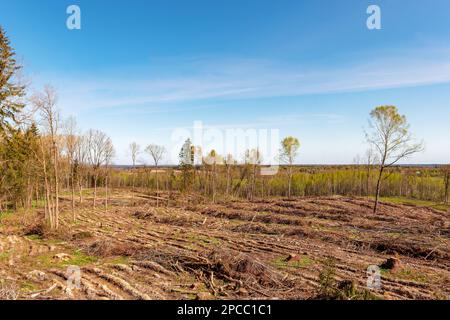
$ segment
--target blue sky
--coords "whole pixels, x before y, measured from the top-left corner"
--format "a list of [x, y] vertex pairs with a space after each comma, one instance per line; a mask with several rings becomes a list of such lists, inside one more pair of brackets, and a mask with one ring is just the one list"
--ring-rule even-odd
[[[114, 0], [70, 0], [0, 0], [0, 23], [6, 30], [24, 68], [25, 75], [31, 81], [30, 90], [39, 90], [44, 84], [51, 83], [59, 91], [59, 106], [64, 116], [75, 115], [81, 129], [97, 128], [110, 135], [117, 149], [116, 163], [130, 163], [127, 145], [134, 141], [144, 146], [151, 143], [163, 144], [170, 150], [175, 144], [171, 137], [175, 129], [193, 127], [194, 121], [201, 121], [205, 127], [224, 129], [231, 128], [280, 129], [280, 136], [293, 135], [301, 139], [302, 147], [298, 162], [304, 164], [352, 163], [354, 157], [365, 152], [364, 132], [370, 110], [379, 105], [394, 104], [408, 117], [415, 136], [425, 141], [426, 151], [405, 161], [411, 163], [450, 163], [450, 2], [446, 0], [418, 1], [374, 1], [352, 0], [345, 1], [191, 0]], [[372, 3], [381, 7], [382, 30], [368, 30], [366, 26], [366, 9]], [[82, 30], [66, 29], [66, 7], [76, 3], [81, 9]], [[143, 155], [142, 161], [150, 161]]]

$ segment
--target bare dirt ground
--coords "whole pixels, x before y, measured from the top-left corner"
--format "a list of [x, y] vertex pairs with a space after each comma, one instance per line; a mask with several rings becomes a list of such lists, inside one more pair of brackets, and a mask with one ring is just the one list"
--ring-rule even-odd
[[[0, 226], [0, 298], [37, 299], [315, 299], [324, 288], [323, 275], [328, 270], [339, 286], [351, 283], [356, 286], [345, 298], [354, 298], [366, 288], [367, 268], [371, 265], [381, 265], [381, 290], [371, 293], [370, 298], [393, 299], [450, 299], [450, 214], [427, 208], [383, 203], [378, 214], [373, 215], [370, 201], [362, 198], [331, 197], [321, 198], [272, 199], [253, 201], [236, 201], [220, 204], [203, 204], [197, 199], [172, 195], [173, 202], [156, 204], [155, 199], [143, 194], [132, 195], [116, 191], [113, 195], [107, 211], [101, 201], [95, 210], [88, 199], [76, 210], [77, 220], [73, 223], [69, 200], [63, 202], [62, 232], [52, 236], [39, 236], [39, 231], [10, 224], [5, 218]], [[81, 278], [79, 287], [68, 287], [66, 268], [71, 265], [80, 266]], [[398, 264], [392, 269], [382, 263], [393, 256]]]

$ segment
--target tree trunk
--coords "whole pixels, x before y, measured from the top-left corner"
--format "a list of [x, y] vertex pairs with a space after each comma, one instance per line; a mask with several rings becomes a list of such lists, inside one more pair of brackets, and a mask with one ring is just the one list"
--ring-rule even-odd
[[227, 168], [227, 179], [226, 192], [227, 196], [229, 196], [230, 190], [230, 177], [231, 179], [230, 173], [231, 169], [231, 165], [228, 165]]
[[79, 173], [78, 177], [79, 191], [79, 196], [80, 204], [84, 203], [83, 202], [83, 194], [82, 196], [83, 188], [82, 177]]
[[55, 229], [58, 229], [59, 225], [59, 178], [58, 163], [58, 159], [56, 142], [54, 142], [54, 161], [55, 181], [55, 211], [54, 209], [55, 218], [54, 216], [55, 222], [54, 220], [55, 226], [54, 224]]
[[251, 188], [251, 192], [250, 197], [252, 202], [254, 200], [254, 196], [256, 184], [256, 165], [253, 165], [252, 179]]
[[135, 172], [136, 174], [135, 169], [135, 162], [133, 159], [132, 179], [132, 200], [134, 206], [135, 204]]
[[288, 172], [288, 198], [291, 198], [291, 192], [292, 176], [292, 169], [291, 165], [289, 165]]
[[72, 203], [71, 205], [72, 209], [73, 221], [76, 221], [75, 208], [75, 175], [72, 169], [71, 176], [71, 183]]
[[445, 176], [445, 186], [444, 199], [444, 203], [447, 204], [449, 203], [449, 196], [450, 178], [450, 169], [448, 169]]
[[39, 187], [37, 183], [35, 185], [35, 197], [36, 201], [35, 208], [38, 208], [39, 206], [39, 201], [40, 197], [38, 189]]
[[213, 165], [212, 182], [212, 187], [213, 199], [213, 203], [215, 203], [216, 197], [216, 164], [215, 161]]
[[379, 201], [380, 191], [381, 183], [383, 172], [385, 168], [386, 167], [382, 166], [381, 165], [379, 175], [376, 188], [376, 192], [374, 208], [373, 212], [376, 213], [377, 211]]
[[42, 163], [43, 167], [44, 179], [45, 195], [44, 218], [49, 224], [51, 229], [53, 229], [53, 217], [51, 200], [50, 193], [50, 188], [48, 175], [47, 170], [47, 162], [46, 162], [44, 149], [43, 142], [41, 141]]
[[97, 176], [95, 173], [94, 178], [94, 191], [93, 204], [94, 210], [96, 207], [96, 203], [97, 187]]
[[106, 195], [105, 196], [105, 210], [107, 213], [108, 207], [108, 175], [106, 175], [105, 180], [105, 191]]
[[156, 204], [158, 208], [159, 206], [159, 188], [158, 171], [158, 163], [155, 163], [156, 173], [155, 172], [156, 186], [156, 197], [157, 195]]

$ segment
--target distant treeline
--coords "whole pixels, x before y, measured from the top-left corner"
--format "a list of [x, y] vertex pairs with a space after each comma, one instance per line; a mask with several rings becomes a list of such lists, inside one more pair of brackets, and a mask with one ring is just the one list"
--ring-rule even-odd
[[[255, 171], [252, 164], [231, 166], [219, 165], [214, 169], [209, 165], [192, 167], [191, 183], [186, 187], [182, 172], [176, 167], [160, 167], [158, 175], [160, 190], [168, 191], [188, 189], [192, 191], [199, 192], [209, 197], [213, 197], [213, 191], [217, 197], [223, 196], [244, 198], [278, 196], [287, 196], [287, 166], [280, 167], [278, 174], [271, 176], [260, 175], [259, 165]], [[374, 194], [378, 175], [377, 166], [352, 165], [350, 166], [294, 166], [292, 181], [292, 196], [326, 196], [335, 195], [358, 196], [373, 196]], [[433, 166], [396, 166], [388, 169], [381, 187], [381, 197], [402, 197], [439, 202], [446, 202], [449, 194], [446, 193], [448, 172], [448, 166], [431, 165]], [[156, 190], [156, 173], [154, 167], [138, 167], [134, 169], [114, 169], [111, 175], [111, 187], [130, 187], [134, 184], [136, 188]]]

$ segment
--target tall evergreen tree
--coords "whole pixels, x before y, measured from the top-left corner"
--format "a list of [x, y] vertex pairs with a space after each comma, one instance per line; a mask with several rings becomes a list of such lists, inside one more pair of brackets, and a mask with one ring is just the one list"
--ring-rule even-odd
[[179, 162], [180, 160], [179, 166], [182, 173], [183, 181], [183, 188], [185, 191], [192, 182], [194, 165], [195, 161], [195, 148], [192, 144], [191, 140], [187, 139], [183, 145], [179, 154]]
[[0, 190], [1, 194], [7, 195], [7, 204], [16, 208], [19, 206], [30, 206], [34, 183], [38, 180], [38, 166], [36, 157], [37, 151], [37, 145], [38, 133], [36, 128], [33, 124], [31, 127], [25, 130], [19, 129], [10, 129], [8, 134], [0, 145], [0, 153], [2, 161], [2, 165], [0, 171], [2, 178], [0, 185]]
[[7, 129], [11, 127], [11, 122], [16, 122], [16, 114], [21, 111], [24, 105], [21, 99], [25, 95], [25, 90], [24, 86], [17, 84], [15, 77], [21, 68], [17, 63], [15, 59], [15, 53], [2, 27], [0, 25], [0, 134], [3, 133]]

